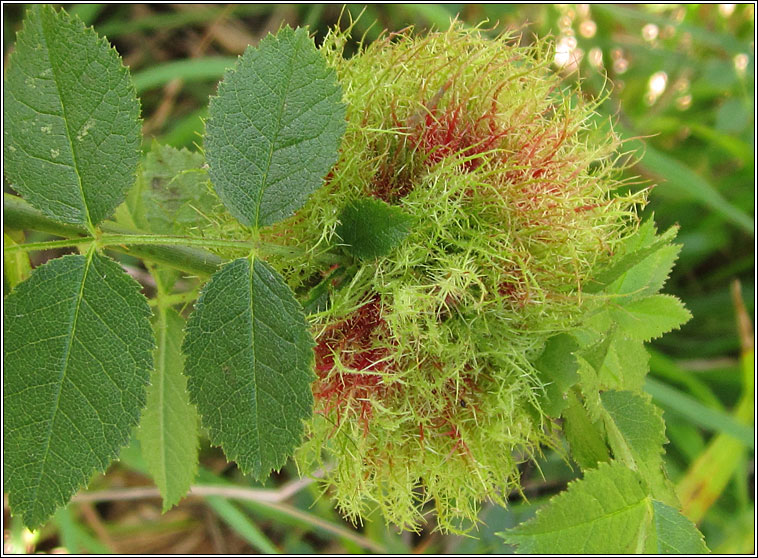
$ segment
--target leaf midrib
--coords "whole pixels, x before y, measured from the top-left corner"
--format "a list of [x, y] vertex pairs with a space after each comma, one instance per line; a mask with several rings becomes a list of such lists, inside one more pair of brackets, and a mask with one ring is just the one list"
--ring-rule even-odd
[[[290, 87], [294, 70], [293, 68], [294, 64], [287, 64], [288, 72], [286, 78], [286, 84], [277, 115], [277, 122], [266, 164], [258, 195], [255, 219], [255, 228], [259, 227], [260, 219], [260, 211], [263, 197], [267, 189], [268, 177], [279, 133], [281, 129], [281, 123], [287, 98], [290, 91]], [[295, 55], [297, 48], [297, 31], [293, 35], [293, 53], [290, 60], [295, 59]], [[251, 268], [253, 263], [251, 260]]]
[[251, 352], [253, 361], [252, 364], [254, 390], [256, 425], [255, 431], [258, 460], [258, 471], [255, 476], [259, 476], [262, 471], [262, 465], [263, 461], [261, 456], [262, 448], [260, 430], [260, 411], [259, 400], [258, 377], [258, 368], [256, 351], [255, 332], [254, 289], [254, 280], [255, 270], [254, 272], [255, 256], [249, 257], [249, 290], [250, 324]]
[[63, 364], [61, 368], [53, 410], [46, 436], [46, 442], [44, 455], [40, 463], [39, 473], [36, 481], [34, 485], [32, 500], [36, 503], [43, 473], [45, 471], [50, 449], [50, 445], [53, 429], [60, 406], [60, 398], [62, 391], [62, 387], [67, 375], [72, 345], [76, 332], [81, 305], [83, 298], [84, 287], [92, 261], [95, 252], [91, 252], [87, 256], [77, 300], [74, 306], [72, 319], [67, 341], [64, 351], [65, 356]]
[[606, 521], [619, 515], [627, 513], [637, 508], [643, 508], [647, 507], [650, 497], [646, 495], [636, 501], [619, 508], [608, 513], [604, 513], [598, 517], [592, 518], [574, 523], [566, 527], [561, 527], [550, 529], [542, 529], [529, 532], [511, 534], [514, 537], [522, 537], [527, 538], [531, 536], [554, 534], [573, 530], [579, 527], [583, 527], [591, 525], [601, 521]]
[[164, 406], [165, 374], [166, 370], [167, 338], [167, 330], [168, 328], [167, 315], [165, 308], [161, 306], [159, 310], [159, 328], [161, 328], [159, 342], [159, 360], [157, 370], [159, 378], [158, 380], [159, 398], [159, 430], [161, 459], [160, 470], [162, 484], [166, 493], [164, 497], [168, 495], [167, 452], [165, 440], [165, 416], [166, 410]]
[[84, 190], [80, 172], [80, 165], [72, 138], [72, 133], [69, 126], [69, 120], [64, 102], [63, 103], [57, 68], [53, 61], [50, 50], [45, 21], [45, 17], [40, 17], [40, 26], [42, 31], [41, 35], [44, 42], [44, 47], [47, 52], [51, 71], [57, 94], [57, 99], [59, 102], [66, 132], [65, 136], [68, 142], [73, 162], [73, 166], [76, 175], [79, 192], [83, 203], [87, 229], [94, 235], [94, 226], [92, 222], [87, 201]]

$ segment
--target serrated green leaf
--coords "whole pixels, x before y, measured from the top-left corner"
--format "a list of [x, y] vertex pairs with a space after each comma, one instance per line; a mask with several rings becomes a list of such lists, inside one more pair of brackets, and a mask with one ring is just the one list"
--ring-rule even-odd
[[568, 404], [566, 394], [568, 389], [578, 381], [578, 364], [573, 353], [579, 349], [577, 342], [568, 334], [560, 334], [549, 339], [542, 354], [535, 363], [535, 367], [539, 373], [541, 382], [545, 385], [544, 395], [541, 399], [542, 410], [550, 416], [558, 417]]
[[599, 395], [606, 413], [606, 430], [609, 442], [616, 458], [635, 470], [639, 471], [650, 487], [654, 497], [669, 504], [679, 505], [673, 487], [664, 474], [662, 457], [664, 452], [663, 446], [667, 441], [665, 434], [665, 426], [662, 416], [662, 411], [651, 402], [649, 396], [626, 391], [609, 390]]
[[656, 250], [642, 259], [606, 288], [606, 292], [637, 298], [657, 293], [664, 285], [676, 261], [681, 250], [681, 245], [669, 245], [662, 245]]
[[613, 461], [586, 472], [584, 479], [570, 483], [566, 491], [551, 499], [547, 506], [537, 511], [536, 517], [501, 534], [508, 543], [518, 545], [518, 553], [549, 554], [611, 554], [654, 553], [704, 553], [708, 550], [699, 531], [675, 509], [652, 498], [639, 474]]
[[609, 310], [612, 318], [623, 330], [625, 334], [634, 339], [648, 341], [676, 328], [687, 322], [692, 316], [679, 299], [670, 295], [657, 294], [626, 303], [612, 306]]
[[619, 463], [599, 464], [598, 469], [586, 471], [584, 479], [570, 483], [568, 489], [550, 500], [546, 506], [538, 511], [536, 517], [502, 534], [508, 543], [518, 545], [518, 553], [553, 554], [624, 554], [639, 553], [651, 550], [651, 537], [654, 533], [651, 499], [643, 482], [638, 474]]
[[663, 244], [673, 241], [678, 231], [678, 227], [672, 226], [660, 235], [658, 235], [653, 214], [651, 217], [645, 220], [640, 226], [636, 234], [630, 236], [624, 239], [621, 244], [620, 249], [624, 254], [633, 254], [644, 248], [651, 248], [656, 249]]
[[599, 462], [606, 462], [610, 460], [610, 455], [604, 440], [605, 436], [603, 426], [601, 421], [593, 423], [581, 402], [574, 392], [570, 391], [568, 395], [568, 405], [562, 412], [563, 423], [562, 428], [574, 459], [582, 469], [596, 468]]
[[633, 454], [636, 460], [648, 460], [659, 459], [663, 451], [662, 445], [667, 441], [664, 434], [665, 426], [662, 417], [662, 412], [647, 399], [640, 395], [627, 391], [608, 390], [600, 395], [603, 405], [616, 428], [623, 437], [623, 443], [625, 447], [625, 453]]
[[86, 225], [90, 229], [112, 213], [134, 182], [141, 139], [139, 104], [128, 70], [122, 65], [119, 54], [77, 19], [48, 5], [34, 5], [29, 9], [9, 62], [4, 93], [4, 165], [7, 178], [31, 204], [58, 221]]
[[625, 239], [618, 248], [618, 255], [613, 264], [601, 273], [585, 286], [585, 291], [589, 293], [604, 291], [609, 293], [642, 296], [658, 292], [665, 282], [681, 249], [680, 245], [671, 244], [678, 231], [678, 227], [671, 227], [659, 236], [656, 232], [654, 221], [650, 217], [635, 234]]
[[349, 252], [357, 258], [366, 259], [371, 259], [389, 254], [410, 232], [413, 222], [413, 217], [407, 214], [400, 208], [391, 206], [383, 201], [371, 198], [364, 198], [350, 203], [343, 209], [339, 217], [340, 223], [336, 230], [337, 235], [341, 238]]
[[703, 536], [691, 521], [684, 516], [676, 509], [662, 502], [655, 500], [653, 502], [656, 547], [652, 552], [662, 554], [678, 554], [685, 555], [710, 553], [705, 543]]
[[336, 161], [339, 142], [345, 128], [345, 109], [341, 101], [341, 90], [336, 80], [335, 73], [316, 49], [306, 30], [286, 28], [262, 40], [257, 48], [249, 47], [233, 69], [227, 72], [218, 88], [218, 96], [211, 99], [209, 107], [209, 119], [206, 124], [205, 149], [211, 178], [218, 195], [233, 215], [244, 224], [260, 227], [272, 224], [289, 216], [303, 205], [310, 194], [322, 185], [322, 178]]
[[228, 263], [215, 273], [203, 291], [187, 326], [183, 350], [186, 356], [186, 371], [191, 398], [196, 404], [212, 443], [221, 446], [229, 459], [236, 461], [242, 471], [262, 480], [273, 469], [279, 469], [300, 443], [303, 432], [303, 420], [311, 416], [313, 403], [310, 383], [313, 378], [313, 343], [301, 308], [282, 278], [266, 263], [256, 258], [241, 258]]
[[4, 456], [6, 488], [13, 514], [22, 516], [24, 524], [31, 528], [40, 526], [81, 487], [86, 484], [94, 470], [103, 471], [127, 442], [145, 401], [145, 390], [152, 367], [153, 334], [149, 321], [150, 310], [136, 283], [114, 261], [92, 252], [88, 255], [72, 255], [53, 260], [38, 268], [6, 298], [4, 320]]
[[609, 332], [613, 329], [614, 323], [608, 307], [608, 299], [602, 298], [597, 301], [592, 301], [598, 306], [590, 311], [581, 324], [581, 326], [569, 332], [577, 341], [581, 347], [585, 350], [602, 342], [606, 339]]
[[188, 491], [197, 473], [198, 457], [198, 420], [196, 408], [190, 403], [184, 371], [184, 357], [181, 351], [181, 343], [185, 321], [177, 312], [169, 308], [159, 308], [153, 321], [157, 342], [155, 357], [155, 367], [147, 393], [147, 402], [137, 435], [140, 442], [143, 457], [150, 473], [161, 493], [164, 512], [174, 506]]

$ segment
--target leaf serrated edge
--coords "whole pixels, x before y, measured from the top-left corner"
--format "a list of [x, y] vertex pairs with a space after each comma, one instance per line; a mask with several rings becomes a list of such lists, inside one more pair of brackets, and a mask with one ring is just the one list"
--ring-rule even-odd
[[[137, 162], [133, 170], [133, 174], [136, 182], [136, 176], [140, 166], [141, 152], [142, 105], [140, 97], [138, 96], [130, 70], [124, 63], [120, 54], [113, 44], [108, 40], [106, 36], [98, 34], [93, 25], [88, 26], [82, 21], [78, 15], [72, 15], [66, 10], [62, 8], [56, 12], [55, 7], [49, 6], [54, 13], [56, 17], [61, 16], [66, 18], [76, 26], [84, 33], [90, 33], [96, 37], [95, 44], [112, 54], [118, 65], [118, 71], [121, 78], [125, 79], [126, 87], [131, 99], [136, 100], [136, 114], [135, 114], [137, 126], [140, 131], [140, 137], [133, 153]], [[96, 223], [91, 223], [93, 227], [112, 216], [117, 208], [124, 200], [122, 199], [120, 203], [115, 206]], [[125, 197], [129, 190], [135, 186], [133, 182], [119, 193], [119, 197]], [[87, 219], [90, 220], [90, 213], [87, 209]]]
[[[616, 263], [590, 280], [589, 284], [585, 286], [585, 291], [590, 294], [595, 294], [600, 293], [630, 270], [663, 247], [670, 244], [677, 235], [679, 230], [678, 225], [673, 225], [661, 234], [657, 236], [657, 230], [651, 217], [643, 226], [643, 227], [650, 221], [654, 238], [649, 244], [622, 255]], [[631, 264], [628, 262], [636, 260], [636, 262]]]
[[[284, 456], [280, 463], [276, 463], [265, 471], [262, 464], [258, 467], [259, 471], [249, 470], [243, 472], [251, 475], [258, 480], [265, 480], [273, 470], [280, 471], [291, 456]], [[211, 285], [217, 279], [215, 272], [211, 278], [202, 288], [192, 310], [193, 315], [204, 303], [204, 299]], [[247, 260], [250, 270], [250, 278], [255, 273], [254, 268], [255, 260], [259, 259], [265, 265], [269, 265], [262, 259], [258, 258], [254, 255], [232, 260], [222, 265], [217, 269], [216, 273], [228, 266], [240, 260]], [[240, 454], [225, 446], [223, 442], [217, 444], [210, 438], [211, 445], [222, 449], [226, 457], [240, 466]], [[210, 432], [210, 427], [205, 424], [205, 420], [196, 396], [187, 384], [191, 403], [196, 405], [202, 426]], [[296, 312], [306, 331], [308, 331], [308, 323], [303, 309], [293, 293], [292, 299], [296, 304]], [[188, 337], [190, 319], [187, 319], [183, 330], [184, 338], [181, 347], [182, 353], [188, 356], [185, 349]], [[305, 422], [307, 418], [300, 421], [296, 435], [299, 445], [302, 441], [305, 432]], [[313, 361], [314, 357], [312, 349], [315, 344], [309, 332], [308, 338], [309, 342], [310, 356], [309, 369], [313, 377]], [[252, 290], [252, 279], [249, 286]], [[278, 274], [272, 267], [272, 271]], [[283, 280], [283, 284], [289, 288]]]
[[[89, 478], [95, 473], [105, 474], [113, 461], [117, 459], [122, 448], [127, 445], [132, 436], [132, 430], [138, 425], [145, 403], [148, 380], [142, 385], [141, 403], [135, 416], [131, 416], [128, 431], [121, 439], [117, 439], [115, 449], [104, 454], [104, 460], [109, 461], [104, 464], [97, 464], [86, 471], [82, 470], [83, 483], [77, 487], [77, 490], [86, 485]], [[28, 282], [42, 268], [49, 263], [71, 259], [88, 258], [90, 263], [84, 263], [87, 267], [91, 266], [95, 255], [102, 257], [106, 261], [118, 265], [115, 261], [104, 254], [93, 250], [89, 256], [82, 254], [67, 254], [49, 261], [33, 270], [28, 278], [16, 286]], [[146, 297], [142, 292], [142, 286], [131, 276], [122, 270], [123, 275], [126, 279], [126, 286], [133, 289], [134, 293], [140, 297], [142, 316], [149, 320], [152, 314]], [[59, 509], [69, 503], [72, 497], [66, 498], [61, 491], [58, 491], [52, 500], [53, 508]], [[22, 514], [26, 526], [31, 529], [39, 527], [43, 524], [32, 524], [26, 522], [26, 514]], [[151, 336], [152, 345], [149, 349], [150, 355], [155, 349], [156, 345], [154, 336]], [[86, 271], [82, 279], [82, 290], [86, 279]]]
[[651, 395], [644, 391], [614, 390], [606, 390], [601, 393], [600, 397], [603, 409], [607, 416], [607, 418], [620, 433], [626, 444], [626, 439], [618, 428], [616, 422], [610, 412], [605, 405], [603, 398], [604, 393], [612, 392], [627, 393], [632, 396], [639, 398], [649, 405], [652, 409], [653, 414], [659, 422], [660, 426], [661, 445], [656, 445], [657, 453], [661, 458], [665, 453], [665, 446], [670, 442], [666, 435], [665, 421], [663, 417], [663, 410], [654, 403]]
[[[388, 255], [410, 234], [415, 223], [415, 218], [400, 207], [391, 205], [381, 200], [369, 197], [351, 200], [343, 206], [338, 217], [338, 224], [334, 233], [343, 241], [343, 245], [355, 258], [369, 260]], [[369, 255], [361, 248], [355, 249], [355, 246], [346, 243], [346, 240], [342, 238], [340, 231], [344, 232], [344, 224], [342, 220], [348, 211], [353, 212], [353, 217], [359, 214], [360, 210], [369, 207], [386, 212], [385, 216], [387, 220], [394, 219], [390, 226], [380, 231], [384, 235], [389, 229], [398, 232], [402, 237], [385, 252]]]
[[[218, 85], [216, 95], [209, 97], [208, 116], [204, 121], [205, 128], [203, 136], [204, 144], [208, 137], [208, 124], [213, 122], [212, 111], [215, 104], [225, 93], [227, 86], [228, 80], [236, 74], [243, 58], [254, 52], [258, 52], [269, 44], [281, 43], [288, 34], [296, 40], [299, 35], [304, 35], [306, 40], [313, 48], [316, 53], [321, 55], [328, 74], [332, 76], [335, 85], [340, 94], [338, 102], [344, 107], [344, 92], [341, 87], [336, 70], [331, 66], [315, 45], [311, 34], [303, 27], [292, 28], [287, 24], [283, 24], [274, 35], [270, 32], [255, 45], [249, 45], [242, 54], [238, 56], [233, 66], [227, 69]], [[209, 176], [210, 182], [215, 192], [226, 208], [242, 225], [256, 229], [273, 224], [291, 216], [291, 214], [281, 217], [276, 221], [264, 225], [260, 225], [260, 208], [265, 191], [263, 187], [257, 194], [256, 214], [254, 219], [249, 219], [235, 208], [228, 206], [224, 196], [216, 187], [209, 168]], [[344, 121], [342, 131], [337, 139], [336, 152], [332, 165], [337, 162], [340, 138], [344, 133]], [[323, 177], [321, 177], [322, 182], [319, 187], [323, 186]], [[312, 190], [306, 200], [313, 194]]]
[[507, 544], [520, 545], [519, 541], [513, 539], [530, 536], [531, 534], [522, 534], [518, 531], [528, 528], [534, 524], [546, 514], [551, 506], [559, 502], [563, 503], [565, 500], [569, 500], [574, 497], [571, 491], [586, 482], [590, 475], [593, 480], [596, 476], [609, 475], [603, 471], [616, 468], [628, 471], [634, 475], [635, 479], [639, 484], [646, 497], [640, 500], [640, 504], [646, 500], [652, 501], [644, 479], [635, 471], [615, 460], [608, 462], [599, 462], [596, 468], [584, 470], [584, 477], [574, 479], [567, 484], [566, 489], [554, 496], [544, 505], [537, 510], [534, 517], [506, 531], [495, 533], [505, 540]]
[[[650, 298], [654, 298], [661, 297], [666, 299], [673, 300], [686, 315], [684, 319], [676, 324], [656, 335], [642, 337], [638, 337], [631, 335], [632, 338], [640, 339], [646, 343], [654, 339], [657, 339], [670, 332], [680, 330], [682, 326], [690, 321], [693, 317], [692, 313], [688, 310], [682, 301], [677, 297], [673, 295], [664, 293], [657, 293], [636, 300], [631, 303], [640, 302]], [[621, 327], [619, 331], [624, 331], [625, 328]], [[666, 315], [671, 316], [671, 314], [667, 314]]]
[[[88, 26], [76, 15], [72, 15], [65, 9], [56, 10], [53, 5], [41, 5], [28, 7], [22, 21], [27, 20], [34, 9], [39, 10], [40, 27], [42, 27], [42, 10], [49, 10], [55, 20], [59, 18], [70, 24], [75, 32], [79, 32], [83, 36], [87, 34], [95, 38], [94, 44], [96, 48], [101, 48], [114, 56], [118, 64], [118, 71], [120, 76], [125, 77], [126, 85], [130, 98], [136, 100], [136, 119], [137, 127], [141, 130], [141, 101], [137, 94], [136, 89], [129, 68], [124, 65], [123, 59], [116, 49], [105, 36], [100, 36], [92, 25]], [[87, 229], [91, 236], [96, 236], [95, 231], [97, 224], [107, 219], [113, 215], [119, 205], [123, 203], [123, 199], [98, 221], [92, 222], [91, 215], [83, 190], [81, 194], [83, 205], [85, 222], [73, 221], [62, 221], [47, 211], [42, 211], [59, 222], [83, 225]], [[134, 152], [135, 159], [138, 164], [134, 166], [133, 174], [135, 178], [138, 170], [141, 151], [139, 140]], [[16, 34], [14, 44], [18, 43], [20, 38], [26, 34], [28, 26], [24, 25]], [[124, 198], [134, 184], [134, 182], [118, 193], [118, 197]], [[16, 53], [15, 49], [9, 56], [8, 63], [12, 64]], [[76, 170], [77, 179], [81, 191], [81, 180], [78, 170]], [[68, 120], [63, 116], [64, 123]]]

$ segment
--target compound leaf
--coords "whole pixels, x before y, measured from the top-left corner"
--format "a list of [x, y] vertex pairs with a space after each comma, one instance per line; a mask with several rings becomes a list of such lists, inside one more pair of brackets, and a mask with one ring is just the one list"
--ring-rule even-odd
[[266, 263], [256, 258], [241, 258], [227, 264], [214, 274], [202, 293], [187, 326], [183, 350], [186, 356], [186, 371], [191, 398], [196, 404], [212, 443], [221, 446], [229, 459], [236, 461], [242, 471], [262, 480], [273, 469], [279, 469], [299, 444], [303, 433], [303, 420], [311, 416], [313, 403], [310, 383], [313, 378], [313, 341], [307, 328], [302, 309], [281, 277]]
[[269, 225], [284, 219], [303, 206], [308, 196], [322, 184], [322, 178], [336, 161], [339, 142], [345, 128], [345, 109], [341, 101], [341, 90], [336, 80], [335, 73], [316, 49], [306, 30], [286, 28], [262, 40], [257, 48], [249, 47], [233, 69], [227, 72], [218, 88], [218, 96], [211, 99], [205, 137], [205, 149], [211, 179], [220, 198], [234, 216], [243, 223], [257, 227]]
[[180, 350], [185, 320], [172, 308], [160, 308], [153, 321], [157, 343], [155, 355], [155, 368], [147, 394], [147, 404], [141, 420], [138, 436], [146, 465], [161, 493], [164, 513], [177, 503], [188, 491], [197, 473], [198, 457], [198, 418], [195, 406], [190, 403], [186, 379], [184, 375], [184, 357]]
[[382, 201], [371, 198], [365, 198], [349, 203], [342, 211], [339, 218], [340, 224], [335, 231], [345, 244], [349, 252], [357, 258], [370, 259], [389, 254], [409, 234], [414, 219], [398, 207], [394, 207]]
[[152, 366], [153, 336], [149, 320], [150, 310], [136, 283], [112, 260], [91, 251], [88, 256], [72, 255], [53, 260], [37, 269], [6, 298], [4, 320], [5, 331], [4, 380], [4, 455], [6, 485], [12, 510], [30, 529], [40, 526], [88, 480], [94, 470], [104, 470], [127, 442], [145, 401], [145, 389]]
[[118, 53], [77, 19], [48, 5], [34, 5], [28, 11], [7, 71], [4, 98], [4, 154], [6, 175], [16, 190], [34, 206], [58, 221], [85, 225], [90, 229], [112, 213], [134, 182], [141, 140], [138, 100], [128, 71], [122, 64]]

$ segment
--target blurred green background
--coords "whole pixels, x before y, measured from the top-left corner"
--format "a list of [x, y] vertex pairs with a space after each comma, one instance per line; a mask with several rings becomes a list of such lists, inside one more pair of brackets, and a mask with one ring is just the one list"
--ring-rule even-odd
[[[383, 30], [446, 28], [455, 16], [471, 26], [486, 21], [486, 33], [517, 32], [525, 44], [535, 36], [552, 36], [556, 44], [554, 66], [569, 81], [580, 79], [588, 96], [611, 91], [600, 109], [602, 117], [612, 116], [638, 162], [629, 173], [656, 184], [645, 215], [654, 215], [660, 230], [678, 223], [682, 254], [665, 290], [683, 299], [694, 318], [680, 330], [666, 335], [651, 346], [651, 373], [646, 388], [665, 412], [668, 439], [666, 467], [678, 489], [687, 515], [700, 526], [712, 551], [727, 553], [754, 553], [755, 495], [753, 428], [754, 399], [752, 333], [744, 318], [754, 319], [755, 265], [754, 5], [672, 5], [504, 5], [424, 4], [366, 5], [76, 4], [64, 6], [111, 40], [130, 68], [141, 99], [146, 146], [154, 139], [179, 147], [199, 144], [207, 102], [223, 72], [246, 47], [284, 24], [309, 26], [318, 43], [332, 25], [357, 18], [355, 38], [374, 41]], [[493, 534], [523, 520], [579, 473], [551, 454], [523, 471], [526, 501], [517, 496], [507, 510], [486, 505], [480, 515], [484, 523], [469, 537], [447, 536], [427, 530], [417, 534], [395, 532], [377, 517], [356, 528], [344, 522], [314, 485], [300, 487], [293, 497], [279, 504], [214, 497], [190, 498], [163, 516], [158, 498], [125, 499], [130, 487], [147, 485], [137, 447], [128, 447], [106, 475], [94, 478], [89, 490], [126, 490], [100, 502], [74, 502], [38, 533], [30, 533], [10, 519], [6, 503], [4, 540], [5, 552], [232, 553], [259, 552], [314, 553], [391, 552], [410, 553], [506, 553], [512, 551]], [[251, 486], [217, 450], [205, 447], [201, 455], [202, 473], [197, 483]], [[5, 61], [23, 17], [24, 4], [3, 4]], [[266, 489], [281, 491], [298, 476], [293, 466], [267, 481]]]

